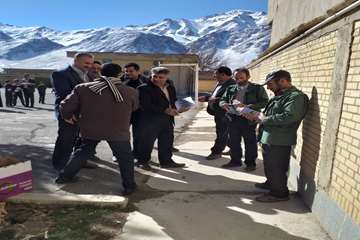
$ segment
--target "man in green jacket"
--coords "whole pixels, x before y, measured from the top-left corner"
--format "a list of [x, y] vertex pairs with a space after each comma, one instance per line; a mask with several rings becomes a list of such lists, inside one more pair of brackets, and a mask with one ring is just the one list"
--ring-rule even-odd
[[305, 116], [308, 108], [309, 100], [306, 95], [291, 84], [291, 77], [290, 73], [284, 70], [278, 70], [267, 75], [265, 82], [268, 89], [274, 92], [275, 96], [270, 100], [266, 106], [263, 114], [257, 116], [246, 114], [245, 117], [249, 119], [260, 123], [262, 130], [260, 141], [262, 145], [265, 175], [267, 179], [265, 183], [256, 183], [255, 187], [271, 190], [267, 193], [255, 199], [258, 201], [263, 202], [273, 202], [289, 200], [289, 191], [287, 187], [287, 174], [289, 166], [292, 145], [296, 145], [297, 130], [302, 120]]
[[268, 101], [268, 96], [263, 86], [249, 82], [250, 76], [250, 71], [246, 68], [239, 68], [234, 71], [234, 77], [236, 81], [236, 84], [229, 86], [222, 97], [221, 97], [219, 105], [226, 111], [229, 121], [229, 134], [230, 138], [229, 141], [231, 161], [221, 166], [224, 168], [240, 167], [242, 164], [242, 155], [241, 140], [244, 139], [245, 147], [245, 165], [246, 163], [245, 171], [254, 171], [256, 168], [257, 150], [256, 127], [256, 122], [252, 122], [241, 116], [236, 112], [230, 111], [231, 105], [242, 108], [249, 108], [258, 112], [263, 108], [264, 108]]

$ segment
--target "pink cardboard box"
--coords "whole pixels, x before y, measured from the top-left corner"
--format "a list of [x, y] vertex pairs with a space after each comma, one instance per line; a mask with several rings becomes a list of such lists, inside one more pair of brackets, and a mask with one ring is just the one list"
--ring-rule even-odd
[[0, 168], [0, 202], [8, 198], [19, 194], [25, 192], [32, 190], [32, 170], [30, 161], [28, 161], [19, 163]]

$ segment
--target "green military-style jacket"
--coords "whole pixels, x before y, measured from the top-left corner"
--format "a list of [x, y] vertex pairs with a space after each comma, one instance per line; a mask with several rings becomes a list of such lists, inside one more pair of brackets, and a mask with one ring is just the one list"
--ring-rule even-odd
[[273, 97], [268, 103], [265, 108], [264, 112], [265, 118], [262, 122], [262, 133], [260, 142], [264, 144], [275, 145], [290, 146], [296, 144], [297, 134], [297, 130], [302, 120], [305, 116], [309, 105], [309, 100], [307, 96], [301, 91], [294, 87], [292, 87], [280, 95]]
[[[244, 102], [245, 105], [254, 110], [259, 111], [266, 106], [267, 103], [269, 99], [267, 94], [263, 86], [249, 82], [245, 93]], [[224, 105], [226, 103], [230, 104], [236, 97], [238, 90], [238, 84], [235, 84], [228, 87], [225, 92], [222, 96], [220, 100], [219, 105], [220, 107]]]

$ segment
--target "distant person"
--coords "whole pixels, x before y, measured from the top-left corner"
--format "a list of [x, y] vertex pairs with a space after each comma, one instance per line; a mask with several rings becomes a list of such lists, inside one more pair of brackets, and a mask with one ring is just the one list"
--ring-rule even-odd
[[[136, 89], [143, 84], [148, 82], [150, 80], [149, 79], [143, 76], [140, 71], [140, 66], [136, 63], [129, 63], [125, 65], [125, 73], [121, 78], [124, 84], [135, 89]], [[131, 120], [133, 140], [133, 154], [136, 159], [138, 158], [139, 154], [139, 145], [141, 141], [140, 130], [139, 122], [140, 118], [140, 109], [132, 114]]]
[[25, 106], [33, 108], [34, 106], [34, 100], [35, 84], [35, 80], [31, 79], [30, 74], [24, 74], [24, 78], [22, 82], [22, 86], [24, 94], [25, 100]]
[[37, 88], [39, 96], [39, 103], [41, 104], [45, 104], [46, 88], [47, 88], [46, 86], [43, 82], [39, 82], [41, 83], [37, 86]]
[[264, 108], [268, 101], [268, 96], [263, 86], [250, 82], [250, 71], [246, 68], [239, 68], [234, 71], [234, 77], [237, 83], [228, 87], [222, 97], [221, 97], [219, 105], [227, 112], [229, 120], [229, 137], [230, 154], [231, 160], [222, 166], [223, 168], [242, 167], [242, 161], [243, 153], [241, 145], [242, 139], [244, 139], [245, 151], [245, 165], [246, 163], [245, 171], [254, 171], [256, 168], [256, 161], [258, 154], [256, 131], [257, 124], [249, 120], [230, 111], [230, 105], [235, 105], [238, 107], [246, 107], [258, 112], [263, 108]]
[[262, 131], [261, 130], [260, 141], [262, 145], [264, 166], [266, 181], [262, 183], [256, 183], [255, 187], [269, 190], [269, 192], [261, 196], [254, 198], [260, 202], [272, 202], [285, 201], [289, 200], [289, 191], [287, 185], [287, 174], [289, 167], [292, 145], [295, 145], [297, 140], [297, 131], [301, 122], [305, 116], [308, 108], [309, 100], [305, 94], [292, 85], [292, 81], [290, 73], [284, 70], [278, 70], [267, 75], [265, 82], [268, 89], [272, 91], [275, 95], [268, 103], [265, 108], [264, 113], [259, 116], [248, 114], [243, 115], [248, 119], [260, 123]]
[[55, 113], [57, 117], [58, 121], [58, 133], [52, 158], [52, 162], [55, 169], [59, 170], [64, 168], [69, 159], [74, 147], [75, 143], [79, 136], [79, 126], [76, 124], [70, 124], [64, 120], [60, 114], [59, 109], [60, 103], [67, 95], [71, 93], [75, 86], [81, 83], [89, 82], [88, 75], [88, 71], [91, 67], [93, 63], [94, 59], [93, 55], [88, 53], [77, 53], [74, 57], [74, 63], [70, 66], [65, 69], [58, 71], [53, 72], [51, 77], [54, 90], [55, 90]]
[[99, 61], [94, 61], [91, 67], [88, 72], [88, 78], [90, 82], [95, 81], [93, 80], [98, 79], [101, 75], [101, 66], [103, 64]]
[[175, 162], [172, 158], [172, 154], [174, 123], [174, 117], [187, 109], [176, 109], [175, 102], [177, 98], [175, 87], [169, 83], [168, 78], [170, 71], [164, 67], [156, 67], [152, 69], [152, 76], [149, 82], [138, 87], [139, 93], [141, 110], [140, 115], [140, 122], [141, 144], [139, 144], [139, 155], [137, 165], [142, 168], [148, 170], [152, 168], [149, 164], [151, 157], [151, 153], [153, 149], [156, 139], [158, 143], [158, 158], [161, 168], [180, 168], [185, 167], [185, 164]]
[[144, 70], [143, 72], [143, 76], [146, 78], [150, 79], [151, 77], [151, 71], [147, 70]]
[[120, 169], [124, 190], [122, 195], [128, 195], [134, 192], [136, 188], [134, 176], [134, 161], [131, 151], [129, 127], [131, 115], [138, 107], [138, 96], [137, 91], [124, 85], [118, 77], [121, 71], [121, 67], [117, 64], [110, 63], [102, 65], [101, 75], [104, 76], [97, 81], [81, 84], [76, 86], [73, 92], [61, 102], [60, 109], [63, 119], [70, 124], [79, 124], [81, 133], [83, 138], [81, 146], [75, 150], [67, 165], [61, 170], [56, 182], [61, 183], [73, 182], [75, 176], [80, 170], [84, 162], [91, 157], [97, 144], [102, 140], [107, 141], [112, 151], [118, 160], [118, 164]]
[[12, 107], [13, 105], [13, 92], [14, 88], [11, 81], [10, 80], [6, 80], [5, 83], [4, 87], [5, 89], [5, 99], [6, 107]]
[[222, 157], [222, 153], [227, 145], [229, 138], [229, 127], [225, 115], [226, 111], [219, 106], [219, 102], [221, 97], [229, 86], [236, 84], [235, 80], [232, 77], [232, 73], [231, 69], [225, 66], [220, 66], [214, 73], [214, 77], [217, 82], [215, 87], [213, 91], [210, 96], [201, 96], [198, 98], [199, 102], [208, 102], [207, 112], [215, 117], [214, 118], [216, 129], [216, 137], [214, 145], [211, 149], [211, 153], [205, 158], [208, 160], [214, 160]]
[[22, 85], [20, 80], [16, 79], [15, 79], [12, 85], [13, 89], [13, 104], [11, 105], [16, 106], [17, 104], [17, 99], [19, 98], [21, 102], [21, 103], [24, 107], [26, 106], [25, 103], [24, 98]]
[[[0, 107], [3, 107], [3, 104], [1, 94], [1, 90], [0, 92]], [[0, 82], [0, 90], [3, 86]]]

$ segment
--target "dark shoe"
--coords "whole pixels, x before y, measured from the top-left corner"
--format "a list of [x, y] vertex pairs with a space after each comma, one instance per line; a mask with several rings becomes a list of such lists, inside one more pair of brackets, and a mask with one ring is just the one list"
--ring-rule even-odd
[[230, 162], [221, 166], [223, 168], [232, 168], [241, 167], [242, 165], [242, 163], [240, 162], [236, 162], [230, 161]]
[[220, 158], [223, 156], [220, 154], [216, 154], [212, 153], [205, 158], [208, 160], [215, 160]]
[[78, 177], [68, 178], [62, 177], [60, 176], [56, 178], [55, 181], [56, 184], [63, 184], [70, 183], [74, 183], [78, 181]]
[[249, 165], [251, 166], [247, 166], [243, 169], [247, 172], [255, 171], [256, 170], [256, 166]]
[[136, 191], [136, 188], [125, 188], [122, 192], [122, 196], [128, 196], [132, 194]]
[[178, 148], [172, 147], [172, 152], [180, 152], [180, 150]]
[[181, 163], [172, 162], [165, 164], [163, 164], [159, 165], [162, 167], [160, 168], [184, 168], [185, 166], [185, 164]]
[[94, 169], [98, 168], [98, 165], [94, 163], [92, 163], [88, 161], [83, 165], [83, 168], [90, 169]]
[[95, 155], [94, 155], [88, 160], [95, 161], [102, 161], [102, 159], [101, 159]]
[[222, 151], [222, 155], [224, 155], [229, 156], [230, 154], [230, 150], [227, 151], [223, 152]]
[[279, 202], [284, 201], [288, 201], [290, 199], [289, 196], [281, 197], [274, 196], [268, 193], [267, 193], [255, 198], [256, 201], [266, 203]]
[[270, 190], [270, 185], [266, 182], [262, 182], [264, 183], [256, 183], [254, 184], [256, 188], [265, 189], [266, 190]]
[[135, 166], [140, 168], [144, 170], [148, 170], [146, 171], [152, 170], [152, 168], [148, 163], [144, 163], [138, 162], [134, 164], [136, 165]]

